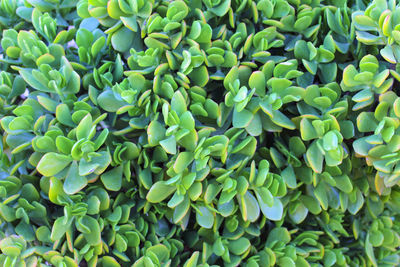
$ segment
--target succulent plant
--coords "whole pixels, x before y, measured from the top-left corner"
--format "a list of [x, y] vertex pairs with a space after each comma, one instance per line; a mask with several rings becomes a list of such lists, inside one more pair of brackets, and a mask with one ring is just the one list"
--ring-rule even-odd
[[137, 0], [0, 0], [0, 266], [115, 267], [167, 266], [202, 267], [227, 266], [400, 266], [400, 228], [400, 102], [397, 89], [400, 79], [399, 2], [392, 0], [357, 1], [333, 0], [197, 0], [193, 1]]

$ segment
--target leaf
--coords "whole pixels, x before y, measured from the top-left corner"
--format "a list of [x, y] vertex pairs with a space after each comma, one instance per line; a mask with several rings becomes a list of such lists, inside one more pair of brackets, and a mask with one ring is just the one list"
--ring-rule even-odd
[[52, 229], [51, 235], [50, 237], [52, 241], [56, 241], [61, 239], [64, 235], [70, 226], [72, 222], [72, 220], [68, 220], [65, 216], [60, 216], [62, 217], [58, 217], [54, 222]]
[[258, 136], [262, 134], [262, 123], [261, 118], [259, 114], [260, 113], [256, 113], [251, 121], [247, 127], [245, 128], [248, 133], [253, 136]]
[[259, 199], [258, 201], [262, 212], [267, 219], [274, 221], [278, 221], [282, 219], [283, 213], [283, 206], [281, 200], [275, 197], [274, 197], [272, 206], [269, 206], [265, 203]]
[[[196, 211], [196, 220], [199, 225], [207, 229], [211, 229], [214, 223], [214, 217], [210, 210], [206, 207], [204, 206], [200, 206], [199, 208], [198, 206], [198, 211]], [[201, 211], [201, 215], [200, 213]]]
[[186, 168], [193, 160], [193, 154], [190, 152], [183, 152], [179, 153], [177, 158], [176, 159], [174, 164], [173, 167], [176, 173], [182, 173]]
[[255, 92], [258, 96], [263, 97], [265, 96], [266, 84], [265, 77], [264, 73], [260, 71], [257, 71], [252, 73], [249, 79], [249, 85], [250, 89], [251, 89], [255, 88], [257, 90]]
[[174, 209], [173, 216], [173, 221], [176, 225], [177, 224], [182, 221], [184, 217], [188, 214], [190, 207], [190, 201], [188, 197], [186, 196], [182, 202]]
[[296, 176], [294, 172], [293, 167], [290, 165], [284, 169], [281, 174], [282, 177], [289, 188], [296, 188], [297, 186]]
[[111, 191], [118, 191], [121, 189], [122, 183], [123, 167], [122, 165], [118, 165], [120, 166], [114, 168], [111, 170], [106, 172], [101, 175], [101, 180], [103, 183], [106, 189], [110, 190]]
[[235, 255], [241, 255], [245, 253], [250, 247], [251, 245], [250, 241], [247, 238], [243, 237], [238, 238], [240, 239], [230, 241], [228, 247], [229, 247], [229, 251]]
[[165, 133], [166, 131], [164, 127], [160, 122], [156, 121], [152, 121], [149, 125], [147, 129], [147, 132], [148, 142], [150, 146], [154, 146], [158, 145], [161, 140], [165, 137]]
[[19, 69], [19, 72], [22, 77], [26, 83], [27, 83], [32, 87], [37, 90], [44, 92], [52, 92], [54, 91], [50, 89], [41, 82], [39, 81], [33, 76], [31, 71], [27, 69]]
[[170, 252], [168, 248], [164, 245], [162, 244], [158, 244], [150, 247], [145, 251], [147, 252], [151, 252], [155, 254], [160, 262], [166, 262], [170, 257]]
[[248, 126], [253, 119], [254, 115], [249, 111], [247, 109], [243, 109], [243, 110], [239, 112], [234, 109], [233, 113], [233, 117], [232, 121], [233, 127], [238, 128], [244, 128]]
[[60, 180], [54, 177], [51, 177], [50, 179], [48, 195], [51, 202], [61, 205], [62, 202], [64, 205], [67, 198], [67, 197], [63, 189], [63, 186]]
[[184, 263], [183, 267], [194, 267], [198, 266], [197, 264], [199, 256], [199, 251], [195, 251], [197, 252], [194, 252], [188, 260]]
[[160, 141], [159, 143], [167, 153], [172, 154], [176, 154], [177, 151], [176, 146], [176, 141], [174, 136], [171, 136], [166, 139]]
[[122, 107], [127, 103], [121, 99], [117, 99], [113, 91], [109, 90], [105, 90], [97, 97], [98, 105], [106, 111], [109, 112], [115, 112], [120, 108]]
[[397, 62], [392, 50], [392, 48], [388, 45], [382, 49], [381, 48], [380, 53], [385, 60], [393, 64], [397, 64], [395, 63]]
[[294, 123], [286, 116], [280, 111], [278, 110], [273, 110], [272, 112], [272, 116], [271, 120], [276, 124], [281, 127], [293, 130], [296, 128]]
[[129, 29], [125, 27], [122, 27], [114, 33], [112, 34], [111, 39], [111, 43], [114, 49], [118, 51], [123, 52], [128, 51], [130, 47], [131, 48], [134, 38], [135, 33]]
[[87, 229], [91, 229], [87, 232], [82, 230], [83, 235], [89, 245], [97, 245], [101, 243], [101, 235], [99, 223], [98, 224], [97, 220], [92, 217], [85, 215], [77, 220], [75, 224], [78, 230], [81, 231], [83, 227]]
[[148, 192], [146, 198], [150, 203], [158, 203], [164, 200], [170, 196], [176, 189], [175, 186], [171, 186], [166, 184], [162, 181], [157, 181], [159, 182], [154, 183]]
[[314, 141], [310, 146], [307, 151], [306, 154], [306, 158], [307, 160], [314, 172], [319, 173], [321, 173], [323, 168], [323, 160], [324, 158], [319, 148], [318, 149], [317, 141]]
[[366, 237], [365, 244], [365, 251], [367, 255], [368, 258], [374, 267], [378, 266], [376, 260], [374, 253], [374, 251], [373, 247], [370, 242], [370, 236], [368, 232]]
[[336, 134], [332, 131], [329, 131], [329, 132], [325, 134], [322, 140], [323, 140], [323, 146], [324, 150], [328, 151], [331, 150], [336, 149], [338, 146], [338, 138]]
[[225, 15], [228, 11], [230, 7], [231, 3], [231, 0], [222, 0], [222, 4], [220, 1], [218, 6], [215, 6], [209, 10], [219, 17], [221, 17]]
[[67, 194], [74, 194], [80, 191], [87, 185], [87, 179], [84, 177], [79, 175], [78, 166], [75, 160], [71, 165], [68, 172], [63, 186], [64, 190]]
[[304, 141], [308, 141], [319, 137], [314, 127], [310, 121], [306, 118], [303, 118], [300, 123], [300, 129], [301, 137]]
[[88, 138], [92, 128], [92, 118], [89, 112], [80, 122], [76, 129], [76, 136], [77, 140], [84, 139]]
[[175, 111], [179, 117], [180, 116], [187, 110], [185, 100], [181, 92], [179, 90], [175, 92], [171, 100], [171, 109]]
[[325, 183], [324, 182], [320, 182], [314, 190], [314, 194], [317, 199], [324, 210], [327, 210], [328, 208], [328, 200], [327, 191], [328, 189]]
[[242, 196], [241, 197], [241, 201], [239, 202], [239, 206], [241, 210], [243, 219], [245, 221], [255, 222], [258, 218], [260, 213], [260, 209], [257, 201], [255, 197], [248, 191]]
[[302, 222], [306, 219], [308, 213], [308, 209], [301, 203], [300, 204], [295, 206], [297, 207], [293, 210], [289, 209], [289, 216], [293, 221], [294, 223], [298, 224]]
[[45, 176], [51, 176], [55, 175], [61, 171], [71, 163], [72, 159], [68, 156], [63, 155], [52, 152], [48, 153], [46, 153], [41, 159], [38, 164], [37, 167], [38, 172]]

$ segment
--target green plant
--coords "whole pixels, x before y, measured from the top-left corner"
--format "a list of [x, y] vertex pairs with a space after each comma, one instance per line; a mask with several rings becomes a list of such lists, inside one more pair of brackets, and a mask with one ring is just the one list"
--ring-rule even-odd
[[176, 1], [154, 0], [1, 0], [0, 5], [0, 202], [0, 265], [9, 267], [24, 266], [90, 267], [151, 266], [209, 267], [214, 266], [398, 266], [400, 242], [400, 105], [398, 88], [400, 77], [400, 4], [394, 0], [355, 1], [309, 0], [180, 0]]

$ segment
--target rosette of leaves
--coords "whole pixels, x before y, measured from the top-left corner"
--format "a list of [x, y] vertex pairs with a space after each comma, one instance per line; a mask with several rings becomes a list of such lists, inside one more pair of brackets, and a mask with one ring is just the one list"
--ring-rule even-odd
[[216, 67], [217, 71], [221, 68], [231, 68], [235, 66], [237, 62], [237, 56], [231, 51], [231, 47], [226, 44], [227, 43], [218, 42], [214, 41], [216, 42], [213, 42], [212, 46], [205, 51], [206, 53], [205, 62], [207, 67]]
[[231, 1], [229, 0], [202, 0], [202, 4], [206, 7], [205, 16], [210, 17], [222, 17], [227, 14], [230, 9], [231, 11]]
[[195, 20], [194, 22], [193, 20], [191, 27], [190, 26], [190, 31], [187, 37], [188, 41], [193, 41], [197, 44], [202, 47], [207, 48], [211, 45], [212, 33], [212, 29], [210, 25], [201, 20]]
[[[276, 0], [238, 1], [223, 0], [183, 1], [101, 0], [28, 0], [24, 2], [12, 0], [0, 3], [1, 50], [0, 97], [1, 130], [0, 157], [0, 265], [9, 266], [173, 266], [398, 266], [400, 194], [398, 187], [398, 133], [400, 113], [396, 88], [399, 73], [397, 45], [398, 7], [394, 1], [347, 1]], [[379, 62], [378, 50], [387, 62]]]
[[[1, 201], [0, 208], [0, 222], [2, 226], [0, 233], [1, 242], [0, 248], [2, 252], [0, 262], [6, 266], [20, 266], [24, 263], [29, 264], [33, 262], [44, 262], [39, 251], [47, 251], [51, 249], [48, 246], [50, 241], [48, 237], [50, 232], [48, 227], [51, 221], [48, 217], [48, 207], [45, 202], [40, 199], [39, 178], [31, 175], [25, 175], [23, 174], [18, 177], [14, 175], [17, 169], [22, 166], [20, 162], [15, 165], [7, 166], [3, 163], [1, 171], [0, 188], [0, 197]], [[5, 153], [1, 155], [8, 157]], [[2, 161], [6, 159], [3, 156]]]
[[201, 248], [203, 242], [203, 251], [206, 250], [207, 254], [202, 254], [205, 256], [197, 260], [203, 263], [196, 266], [218, 266], [222, 264], [228, 266], [236, 266], [241, 264], [245, 264], [245, 260], [251, 260], [250, 256], [255, 248], [252, 242], [256, 241], [256, 236], [259, 231], [258, 227], [254, 225], [250, 230], [246, 232], [245, 228], [249, 228], [249, 224], [244, 223], [239, 217], [237, 220], [236, 216], [231, 216], [229, 222], [226, 222], [219, 227], [223, 228], [220, 233], [203, 228], [198, 231], [198, 233], [192, 232], [185, 234], [185, 239], [189, 247], [195, 249]]
[[394, 64], [398, 63], [400, 58], [400, 36], [399, 32], [400, 28], [400, 12], [396, 5], [396, 1], [389, 1], [373, 0], [368, 6], [365, 11], [358, 10], [352, 13], [352, 20], [354, 21], [354, 25], [356, 29], [356, 36], [358, 41], [364, 44], [378, 47], [385, 46], [379, 50], [381, 55], [386, 61]]
[[[277, 27], [272, 26], [264, 29], [250, 36], [246, 41], [243, 47], [243, 52], [251, 58], [249, 59], [259, 62], [263, 64], [265, 63], [270, 59], [271, 53], [266, 50], [282, 47], [284, 44], [285, 36], [281, 34], [277, 31]], [[271, 56], [278, 60], [282, 57], [278, 56]]]
[[[97, 256], [102, 253], [102, 249], [101, 230], [104, 225], [99, 223], [97, 219], [92, 216], [88, 215], [88, 203], [82, 201], [84, 197], [82, 194], [78, 194], [69, 196], [64, 191], [62, 182], [55, 177], [49, 177], [40, 182], [45, 189], [45, 193], [49, 195], [49, 200], [56, 205], [64, 206], [63, 212], [57, 214], [51, 229], [50, 240], [58, 244], [62, 244], [64, 251], [74, 252], [79, 250], [79, 254], [74, 257], [74, 261], [79, 262], [84, 258], [88, 261], [93, 260], [97, 260]], [[84, 254], [89, 251], [88, 255]], [[80, 246], [83, 242], [84, 246]], [[74, 249], [73, 243], [76, 247]]]
[[[276, 78], [270, 79], [266, 83], [266, 77], [272, 77], [266, 70], [268, 67], [265, 68], [267, 76], [262, 71], [250, 72], [244, 68], [233, 67], [224, 80], [225, 87], [229, 90], [225, 97], [225, 106], [229, 108], [226, 113], [233, 109], [232, 122], [233, 127], [238, 128], [245, 128], [250, 135], [257, 136], [261, 134], [262, 130], [275, 131], [279, 131], [283, 128], [294, 129], [294, 123], [279, 110], [282, 106], [282, 101], [275, 91], [283, 95], [290, 93], [302, 95], [302, 89], [294, 87], [289, 88], [292, 82], [284, 78]], [[242, 85], [241, 79], [238, 78], [242, 75], [247, 75], [249, 79], [246, 85]], [[271, 92], [267, 94], [266, 87], [268, 83], [271, 84]], [[295, 96], [290, 101], [288, 96], [288, 102], [301, 99]], [[266, 63], [271, 67], [269, 69], [274, 66], [273, 62]], [[248, 85], [252, 90], [247, 89]], [[254, 94], [259, 97], [253, 97]], [[283, 91], [287, 88], [286, 92]]]
[[112, 45], [117, 51], [124, 52], [128, 51], [131, 46], [140, 39], [140, 31], [144, 30], [147, 18], [151, 15], [154, 3], [154, 1], [137, 1], [131, 2], [127, 1], [107, 0], [96, 1], [80, 0], [77, 6], [77, 11], [80, 17], [84, 18], [88, 18], [92, 17], [97, 19], [99, 23], [109, 29], [105, 32], [111, 35], [111, 41]]
[[25, 91], [26, 84], [22, 78], [18, 75], [14, 75], [8, 72], [2, 71], [0, 73], [0, 104], [1, 102], [0, 114], [4, 116], [9, 114], [15, 108], [14, 104], [17, 98], [21, 96]]
[[52, 43], [54, 40], [56, 36], [57, 32], [57, 24], [55, 20], [48, 14], [50, 13], [44, 13], [44, 14], [37, 9], [38, 8], [34, 8], [32, 14], [32, 23], [35, 29], [41, 36], [45, 38], [48, 43]]
[[345, 55], [349, 52], [354, 53], [350, 48], [352, 48], [356, 51], [353, 41], [355, 37], [351, 30], [351, 10], [343, 4], [342, 6], [338, 5], [331, 5], [324, 10], [324, 17], [326, 21], [329, 31], [325, 38], [328, 38], [333, 40], [336, 50]]
[[[322, 210], [326, 210], [330, 207], [337, 209], [341, 209], [344, 213], [347, 209], [351, 214], [356, 214], [364, 204], [364, 198], [362, 194], [367, 189], [368, 183], [365, 179], [360, 179], [367, 175], [364, 173], [356, 174], [352, 168], [350, 159], [346, 158], [343, 163], [338, 166], [331, 167], [327, 166], [322, 174], [315, 174], [313, 170], [301, 161], [299, 160], [306, 152], [306, 146], [298, 136], [289, 138], [288, 147], [281, 141], [276, 141], [275, 145], [269, 149], [264, 148], [260, 152], [261, 155], [269, 160], [276, 168], [281, 170], [280, 175], [283, 179], [287, 187], [287, 193], [280, 199], [285, 209], [283, 212], [296, 224], [300, 223], [306, 219], [308, 214], [318, 215]], [[306, 193], [301, 194], [297, 189], [301, 189], [303, 185]], [[350, 178], [359, 179], [356, 184]]]
[[[77, 127], [72, 130], [66, 137], [61, 129], [55, 126], [50, 127], [52, 135], [47, 132], [44, 136], [38, 135], [32, 141], [32, 146], [35, 152], [29, 160], [32, 165], [36, 167], [38, 172], [46, 177], [50, 177], [54, 176], [58, 179], [64, 179], [63, 188], [69, 194], [74, 194], [78, 192], [90, 182], [96, 181], [100, 175], [103, 183], [112, 190], [116, 188], [121, 183], [122, 177], [122, 167], [112, 169], [107, 172], [104, 172], [111, 162], [111, 156], [109, 150], [103, 150], [99, 151], [106, 139], [109, 131], [105, 128], [102, 132], [97, 134], [96, 128], [96, 124], [103, 120], [105, 116], [100, 116], [93, 122], [91, 113], [79, 113], [83, 117]], [[64, 123], [74, 124], [72, 121], [69, 109], [64, 103], [57, 107], [57, 112], [56, 116]], [[107, 181], [112, 180], [111, 184]]]
[[[259, 262], [257, 266], [273, 266], [277, 265], [294, 266], [308, 266], [312, 263], [318, 262], [318, 256], [319, 248], [318, 250], [319, 239], [322, 232], [314, 231], [306, 231], [296, 236], [291, 236], [295, 234], [290, 232], [289, 233], [288, 229], [281, 227], [272, 228], [269, 233], [263, 249], [259, 251], [256, 255]], [[302, 248], [307, 246], [314, 249], [308, 252], [304, 251]]]
[[7, 58], [3, 59], [5, 62], [13, 64], [23, 64], [24, 67], [31, 68], [35, 68], [42, 64], [48, 64], [52, 63], [52, 66], [59, 66], [61, 57], [65, 55], [64, 49], [59, 44], [51, 44], [47, 47], [45, 43], [39, 39], [35, 32], [31, 31], [22, 31], [18, 32], [13, 29], [8, 29], [3, 32], [3, 36], [1, 42], [2, 47], [6, 52]]
[[328, 115], [321, 119], [317, 118], [302, 118], [300, 122], [300, 131], [302, 140], [307, 141], [312, 141], [307, 150], [305, 157], [306, 162], [310, 165], [314, 172], [319, 173], [323, 172], [324, 160], [327, 166], [336, 166], [342, 162], [348, 155], [347, 149], [344, 148], [343, 144], [343, 136], [340, 130], [340, 126], [335, 117], [331, 115]]
[[[38, 181], [37, 177], [26, 175], [22, 175], [18, 178], [13, 175], [9, 175], [2, 173], [4, 177], [0, 182], [1, 197], [3, 201], [1, 205], [1, 219], [5, 226], [3, 230], [7, 232], [15, 233], [23, 237], [26, 241], [30, 242], [35, 240], [35, 235], [34, 230], [37, 230], [31, 225], [40, 226], [48, 224], [46, 207], [40, 203], [39, 193], [36, 187]], [[30, 181], [30, 183], [22, 184], [21, 180], [24, 181]]]
[[296, 41], [293, 51], [294, 51], [294, 55], [297, 59], [301, 60], [303, 66], [310, 74], [315, 76], [319, 69], [318, 75], [324, 83], [334, 82], [336, 80], [337, 70], [337, 63], [332, 62], [335, 57], [335, 53], [338, 49], [342, 53], [346, 53], [348, 48], [340, 47], [340, 43], [334, 41], [331, 35], [327, 35], [325, 38], [324, 43], [317, 48], [310, 42], [306, 42], [305, 40], [300, 40]]
[[184, 1], [175, 1], [166, 6], [158, 6], [157, 10], [166, 9], [160, 14], [164, 14], [163, 16], [157, 13], [150, 16], [146, 19], [146, 28], [144, 29], [147, 35], [147, 37], [143, 40], [145, 45], [149, 48], [156, 48], [170, 50], [174, 50], [179, 46], [182, 39], [185, 35], [188, 29], [188, 28], [184, 19], [185, 19], [189, 12], [189, 8]]
[[17, 9], [22, 6], [23, 6], [23, 2], [19, 0], [12, 0], [10, 1], [1, 1], [0, 8], [0, 31], [3, 31], [3, 29], [8, 29], [13, 28], [17, 29], [23, 26], [25, 24], [19, 20], [21, 20], [19, 12], [17, 12]]
[[34, 89], [42, 92], [49, 93], [53, 93], [57, 94], [62, 99], [69, 95], [76, 93], [80, 90], [80, 77], [74, 70], [70, 62], [63, 56], [61, 59], [60, 66], [59, 70], [53, 69], [51, 65], [44, 63], [40, 64], [37, 69], [14, 67], [14, 69], [18, 70], [21, 76], [25, 81], [29, 85]]
[[[373, 266], [387, 265], [385, 266], [394, 265], [398, 265], [400, 261], [400, 256], [393, 254], [394, 248], [399, 246], [400, 238], [397, 231], [398, 227], [397, 223], [387, 215], [381, 214], [378, 219], [375, 217], [372, 219], [357, 220], [353, 222], [354, 232], [355, 239], [359, 242], [363, 242], [365, 256], [363, 257], [359, 255], [354, 255], [354, 262], [361, 262], [366, 261]], [[377, 207], [375, 204], [372, 210], [377, 211]], [[362, 230], [366, 231], [361, 235]]]
[[78, 47], [78, 53], [80, 62], [95, 66], [97, 66], [102, 57], [105, 53], [104, 49], [106, 41], [105, 35], [100, 29], [96, 29], [92, 32], [84, 28], [79, 28], [76, 33], [76, 43]]
[[397, 95], [392, 92], [388, 92], [380, 96], [380, 102], [374, 112], [363, 112], [358, 115], [357, 120], [357, 127], [360, 132], [366, 135], [353, 142], [353, 147], [358, 156], [365, 157], [367, 164], [374, 167], [377, 171], [375, 179], [375, 186], [378, 193], [382, 194], [398, 183], [400, 178], [397, 173], [398, 151], [397, 145], [398, 133], [398, 122], [400, 114], [398, 110], [399, 102]]
[[[3, 252], [0, 256], [0, 263], [4, 266], [8, 266], [12, 267], [19, 266], [30, 266], [38, 262], [38, 258], [34, 255], [32, 255], [34, 251], [32, 248], [28, 248], [28, 244], [24, 238], [16, 235], [11, 235], [6, 237], [2, 237], [0, 244], [0, 250]], [[40, 262], [44, 260], [39, 260]]]
[[38, 1], [30, 0], [24, 5], [20, 5], [17, 10], [17, 13], [19, 16], [27, 21], [31, 22], [32, 13], [35, 8], [39, 11], [43, 13], [48, 13], [52, 15], [54, 14], [56, 17], [58, 25], [63, 25], [61, 26], [67, 27], [68, 25], [73, 23], [73, 19], [76, 18], [73, 12], [77, 6], [77, 0], [62, 0], [58, 1], [44, 0]]
[[[144, 50], [140, 51], [136, 51], [133, 47], [130, 51], [131, 55], [127, 60], [128, 66], [131, 69], [135, 69], [134, 73], [144, 74], [148, 74], [153, 72], [160, 64], [161, 62], [161, 58], [160, 56], [162, 52], [163, 51], [159, 49], [149, 48], [144, 51]], [[129, 71], [128, 74], [130, 73]]]
[[[320, 21], [321, 17], [320, 15], [322, 10], [319, 4], [308, 1], [297, 1], [297, 4], [285, 1], [278, 1], [262, 0], [257, 2], [257, 8], [260, 12], [263, 24], [271, 25], [277, 27], [280, 31], [287, 32], [295, 32], [303, 34], [307, 38], [313, 40], [316, 38], [320, 29]], [[295, 9], [291, 4], [295, 5], [299, 8]]]
[[13, 115], [5, 116], [1, 119], [1, 125], [4, 131], [5, 149], [9, 147], [11, 154], [15, 154], [15, 157], [20, 160], [27, 160], [22, 157], [22, 155], [30, 157], [30, 153], [26, 154], [22, 152], [31, 148], [32, 141], [36, 135], [45, 134], [45, 127], [48, 126], [50, 117], [46, 117], [46, 110], [42, 107], [38, 101], [32, 98], [28, 98], [16, 109], [13, 110]]
[[340, 84], [343, 91], [356, 92], [352, 97], [352, 100], [357, 103], [351, 108], [355, 111], [364, 108], [373, 104], [376, 98], [374, 94], [382, 94], [389, 90], [392, 87], [394, 79], [388, 77], [390, 73], [388, 69], [383, 68], [375, 57], [371, 55], [366, 55], [360, 60], [359, 67], [359, 72], [354, 65], [348, 65], [343, 71], [343, 79]]

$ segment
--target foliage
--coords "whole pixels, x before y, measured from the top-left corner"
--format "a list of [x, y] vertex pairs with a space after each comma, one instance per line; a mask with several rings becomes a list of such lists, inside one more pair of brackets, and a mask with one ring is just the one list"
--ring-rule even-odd
[[400, 266], [400, 98], [397, 94], [400, 80], [400, 4], [394, 0], [325, 0], [177, 0], [0, 0], [1, 53], [0, 62], [0, 266], [110, 267], [127, 266], [249, 266]]

